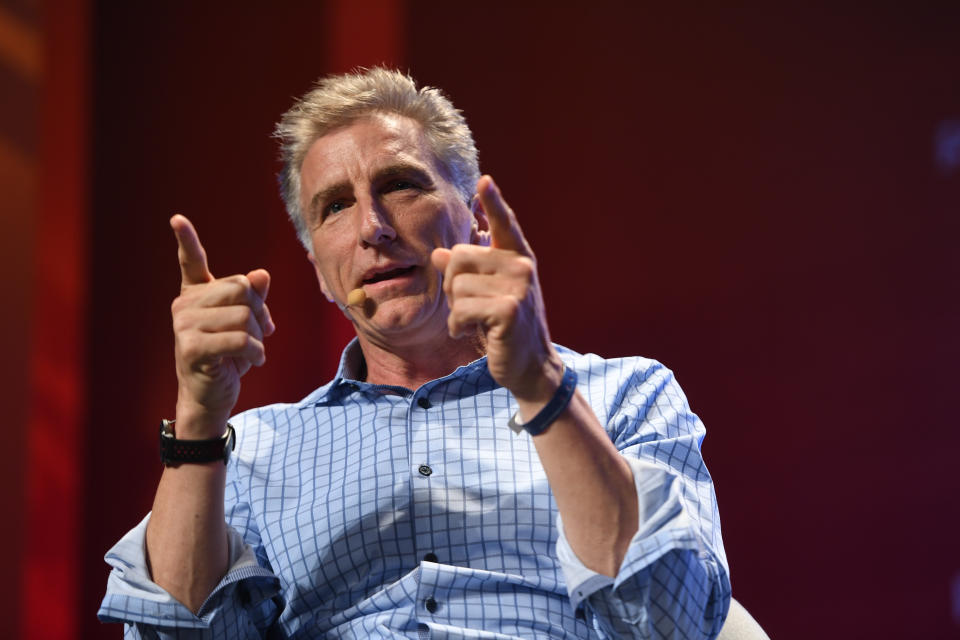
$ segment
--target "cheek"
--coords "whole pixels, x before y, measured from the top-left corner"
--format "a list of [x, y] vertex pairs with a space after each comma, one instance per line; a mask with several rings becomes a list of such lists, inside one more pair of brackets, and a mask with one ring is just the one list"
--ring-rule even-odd
[[[465, 216], [458, 212], [439, 212], [434, 219], [433, 232], [432, 236], [436, 239], [436, 246], [448, 247], [460, 243], [472, 243], [474, 236], [474, 229], [469, 216]], [[443, 223], [435, 222], [439, 220]]]
[[341, 275], [348, 273], [352, 260], [348, 248], [340, 244], [332, 243], [325, 238], [321, 239], [315, 236], [312, 244], [314, 253], [314, 266], [319, 276], [325, 279], [328, 286], [336, 287]]

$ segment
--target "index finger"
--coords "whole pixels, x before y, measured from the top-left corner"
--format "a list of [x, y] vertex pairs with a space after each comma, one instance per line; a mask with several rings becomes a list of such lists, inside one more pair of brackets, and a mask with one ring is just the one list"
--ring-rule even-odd
[[477, 188], [478, 196], [489, 221], [493, 248], [511, 250], [529, 257], [533, 257], [533, 253], [521, 230], [515, 214], [505, 202], [499, 189], [489, 175], [485, 175], [478, 181]]
[[176, 214], [170, 220], [170, 225], [176, 236], [178, 243], [178, 258], [181, 270], [182, 282], [182, 287], [209, 282], [214, 279], [208, 268], [206, 254], [204, 249], [200, 242], [196, 231], [191, 222], [184, 215]]

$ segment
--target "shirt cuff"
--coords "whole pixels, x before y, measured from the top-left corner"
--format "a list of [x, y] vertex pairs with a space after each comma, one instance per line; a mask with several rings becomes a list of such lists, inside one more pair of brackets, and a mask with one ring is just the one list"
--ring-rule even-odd
[[147, 567], [145, 536], [150, 513], [141, 522], [124, 536], [106, 554], [104, 559], [112, 568], [108, 581], [107, 591], [97, 616], [103, 622], [141, 623], [182, 628], [206, 628], [217, 606], [228, 587], [246, 579], [257, 579], [250, 586], [251, 604], [255, 605], [279, 592], [279, 582], [272, 572], [258, 565], [253, 548], [245, 543], [242, 535], [232, 527], [227, 527], [230, 568], [202, 605], [197, 615], [152, 580]]
[[670, 551], [680, 549], [700, 550], [701, 543], [696, 533], [696, 527], [687, 514], [681, 496], [681, 482], [677, 475], [654, 464], [637, 458], [625, 457], [632, 470], [638, 498], [639, 527], [631, 541], [616, 577], [612, 578], [589, 569], [580, 561], [567, 540], [561, 517], [557, 517], [558, 536], [557, 553], [573, 609], [577, 610], [590, 595], [610, 585], [615, 589], [638, 572], [648, 567]]

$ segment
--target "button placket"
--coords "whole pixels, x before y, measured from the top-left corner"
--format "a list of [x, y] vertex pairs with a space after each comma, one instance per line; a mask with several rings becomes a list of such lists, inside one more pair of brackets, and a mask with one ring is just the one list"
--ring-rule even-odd
[[[417, 470], [420, 475], [424, 477], [430, 477], [433, 473], [433, 469], [427, 462], [423, 462], [418, 466]], [[433, 406], [425, 394], [416, 399], [416, 405], [422, 409], [427, 410]], [[429, 442], [428, 438], [425, 442]], [[426, 421], [424, 421], [425, 425]]]
[[[412, 484], [412, 500], [411, 511], [415, 550], [410, 560], [414, 562], [420, 562], [424, 554], [434, 550], [433, 533], [433, 514], [432, 493], [441, 469], [434, 466], [444, 464], [440, 454], [443, 445], [437, 438], [440, 428], [438, 411], [429, 411], [433, 406], [427, 397], [430, 390], [423, 388], [415, 392], [415, 397], [408, 400], [408, 410], [410, 451], [409, 466]], [[421, 586], [422, 590], [418, 596], [419, 611], [432, 613], [426, 607], [426, 596], [432, 597], [432, 571], [421, 574]], [[432, 606], [438, 607], [434, 599]]]

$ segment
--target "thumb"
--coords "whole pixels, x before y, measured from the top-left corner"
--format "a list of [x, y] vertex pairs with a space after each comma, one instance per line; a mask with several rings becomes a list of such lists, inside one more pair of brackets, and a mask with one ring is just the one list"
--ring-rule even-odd
[[269, 272], [264, 269], [257, 269], [247, 273], [246, 276], [254, 290], [261, 300], [261, 303], [253, 308], [264, 336], [268, 336], [273, 334], [276, 328], [271, 315], [269, 309], [265, 303], [269, 290], [271, 278]]
[[431, 261], [434, 267], [442, 273], [445, 272], [451, 258], [451, 250], [444, 248], [435, 248], [431, 254]]
[[246, 275], [252, 286], [264, 302], [268, 296], [271, 278], [269, 272], [266, 270], [261, 268], [249, 272]]

